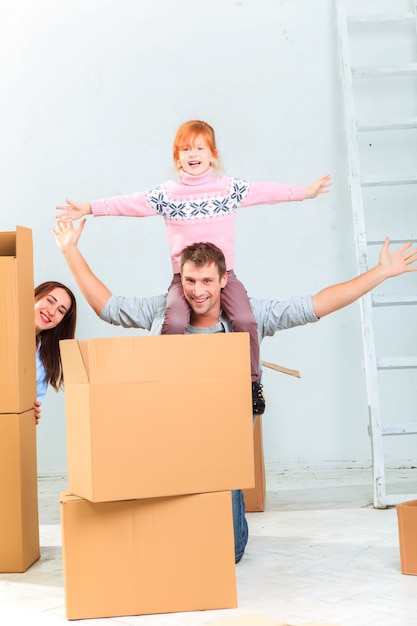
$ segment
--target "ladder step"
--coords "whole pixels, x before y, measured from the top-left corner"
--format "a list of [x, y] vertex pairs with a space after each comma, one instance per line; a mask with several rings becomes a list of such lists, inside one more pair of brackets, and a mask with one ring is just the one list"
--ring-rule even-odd
[[377, 370], [410, 369], [417, 368], [417, 357], [386, 357], [382, 358], [377, 358], [376, 360]]
[[[389, 237], [391, 244], [402, 244], [410, 242], [417, 242], [417, 232], [410, 232], [405, 234], [403, 233], [398, 233], [393, 235], [389, 233]], [[372, 233], [367, 236], [367, 245], [382, 245], [384, 242], [387, 235], [386, 233]]]
[[379, 306], [402, 305], [412, 305], [417, 304], [417, 294], [371, 294], [372, 305], [376, 307]]
[[404, 14], [375, 14], [351, 15], [347, 16], [347, 20], [349, 24], [367, 24], [371, 25], [380, 24], [402, 24], [413, 23], [415, 19], [414, 13], [409, 12]]
[[408, 174], [410, 175], [396, 176], [384, 176], [380, 175], [366, 176], [362, 177], [361, 181], [361, 185], [365, 187], [368, 186], [381, 186], [392, 185], [417, 184], [417, 174]]
[[381, 425], [381, 431], [382, 435], [390, 435], [413, 434], [417, 434], [417, 423], [406, 423], [402, 424]]
[[410, 117], [406, 118], [391, 119], [381, 120], [357, 120], [357, 131], [362, 131], [395, 130], [410, 129], [417, 128], [417, 117]]
[[417, 63], [412, 63], [408, 64], [404, 64], [396, 66], [373, 66], [352, 67], [351, 70], [353, 76], [361, 77], [366, 76], [392, 76], [405, 75], [412, 74], [417, 72]]

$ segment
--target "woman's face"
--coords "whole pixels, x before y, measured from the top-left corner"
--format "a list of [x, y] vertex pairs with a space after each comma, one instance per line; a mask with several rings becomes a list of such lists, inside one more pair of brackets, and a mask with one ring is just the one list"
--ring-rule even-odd
[[57, 326], [62, 320], [71, 307], [71, 299], [65, 289], [58, 287], [52, 290], [35, 303], [35, 324], [36, 334], [42, 331], [51, 329]]

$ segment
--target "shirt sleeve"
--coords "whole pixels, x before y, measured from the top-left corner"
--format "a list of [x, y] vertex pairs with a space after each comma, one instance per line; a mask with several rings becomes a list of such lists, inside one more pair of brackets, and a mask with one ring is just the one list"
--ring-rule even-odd
[[301, 201], [305, 200], [306, 190], [304, 186], [291, 185], [277, 182], [250, 182], [248, 186], [247, 192], [242, 202], [241, 207], [266, 204], [276, 204], [286, 202]]
[[123, 195], [97, 200], [90, 202], [92, 212], [94, 216], [117, 216], [140, 217], [153, 216], [158, 215], [154, 207], [151, 203], [146, 192], [137, 192], [131, 195]]
[[319, 318], [314, 314], [311, 296], [294, 296], [288, 299], [280, 301], [274, 300], [261, 300], [251, 299], [251, 306], [258, 324], [258, 329], [261, 337], [272, 336], [278, 331], [287, 329], [311, 323], [317, 322]]
[[161, 320], [161, 326], [164, 318], [166, 307], [166, 295], [157, 296], [145, 298], [122, 296], [116, 296], [112, 295], [104, 306], [100, 315], [100, 319], [114, 325], [121, 326], [128, 328], [138, 328], [145, 329], [157, 334], [154, 330], [155, 325]]
[[46, 370], [40, 358], [39, 347], [36, 351], [36, 398], [38, 402], [43, 402], [47, 392], [48, 384], [46, 380]]

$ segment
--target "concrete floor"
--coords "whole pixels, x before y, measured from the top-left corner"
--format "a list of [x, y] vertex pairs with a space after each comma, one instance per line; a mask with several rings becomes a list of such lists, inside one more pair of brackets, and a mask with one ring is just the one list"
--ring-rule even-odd
[[[250, 537], [245, 555], [237, 567], [238, 609], [80, 620], [82, 626], [195, 626], [233, 623], [238, 616], [249, 618], [251, 626], [262, 626], [271, 619], [296, 626], [312, 622], [350, 626], [417, 626], [417, 576], [401, 575], [396, 508], [377, 510], [372, 507], [372, 482], [370, 470], [342, 470], [311, 472], [276, 472], [267, 470], [267, 496], [265, 513], [248, 513]], [[20, 624], [55, 626], [66, 624], [61, 551], [61, 532], [59, 520], [59, 492], [67, 487], [66, 477], [39, 479], [39, 503], [41, 558], [22, 574], [0, 574], [0, 626], [13, 626]], [[417, 493], [417, 470], [397, 470], [386, 473], [391, 493]]]

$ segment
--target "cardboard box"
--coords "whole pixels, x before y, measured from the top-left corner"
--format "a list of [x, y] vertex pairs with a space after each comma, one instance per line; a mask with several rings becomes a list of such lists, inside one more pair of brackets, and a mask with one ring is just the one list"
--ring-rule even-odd
[[34, 311], [34, 288], [32, 230], [18, 226], [15, 232], [0, 232], [0, 300], [1, 304], [0, 327], [0, 378], [1, 382], [0, 393], [0, 413], [20, 413], [32, 409], [36, 394], [36, 364], [35, 355], [36, 349]]
[[40, 557], [38, 507], [36, 441], [36, 427], [34, 414], [32, 410], [19, 414], [0, 414], [0, 499], [1, 503], [0, 528], [0, 572], [23, 572]]
[[417, 575], [417, 500], [412, 500], [407, 502], [401, 503], [396, 505], [398, 521], [401, 570], [402, 574], [408, 574]]
[[229, 608], [237, 606], [232, 509], [230, 492], [215, 493], [103, 503], [92, 503], [66, 492], [61, 493], [61, 517], [66, 615], [68, 619], [78, 619]]
[[255, 482], [255, 487], [253, 488], [243, 490], [246, 512], [262, 512], [265, 510], [266, 488], [265, 466], [264, 461], [262, 427], [262, 416], [257, 416], [253, 432], [254, 444]]
[[248, 333], [227, 333], [196, 336], [169, 335], [91, 339], [82, 341], [66, 340], [60, 343], [65, 381], [68, 476], [70, 492], [93, 502], [101, 502], [240, 489], [254, 487], [253, 431]]

